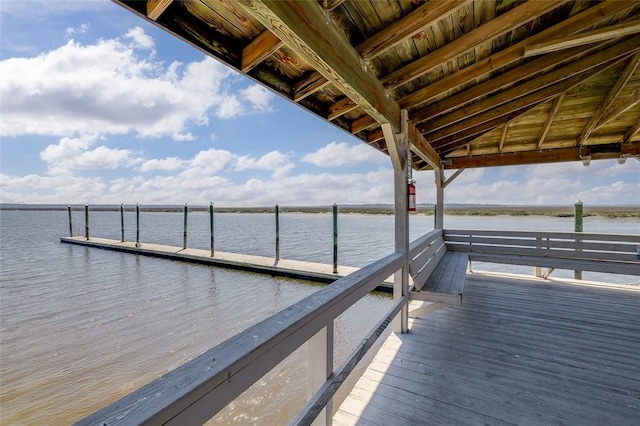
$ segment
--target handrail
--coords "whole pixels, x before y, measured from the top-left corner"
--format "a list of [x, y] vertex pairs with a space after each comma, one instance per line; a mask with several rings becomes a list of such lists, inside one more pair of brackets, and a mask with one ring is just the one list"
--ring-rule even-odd
[[[339, 280], [265, 320], [255, 325], [115, 402], [79, 421], [76, 425], [157, 424], [185, 424], [204, 423], [233, 400], [274, 367], [393, 273], [404, 266], [407, 257], [401, 253], [393, 253]], [[403, 297], [401, 305], [407, 301]]]

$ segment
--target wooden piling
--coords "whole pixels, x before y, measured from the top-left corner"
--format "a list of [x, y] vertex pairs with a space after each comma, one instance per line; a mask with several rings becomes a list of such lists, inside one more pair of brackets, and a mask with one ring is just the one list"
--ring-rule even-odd
[[338, 269], [338, 229], [337, 214], [338, 210], [337, 208], [337, 204], [334, 203], [333, 208], [333, 273], [337, 273]]
[[120, 209], [121, 227], [121, 242], [124, 242], [125, 240], [124, 221], [124, 209], [123, 204], [121, 204]]
[[184, 216], [183, 237], [183, 249], [187, 249], [187, 242], [188, 216], [188, 208], [187, 203], [185, 203], [184, 210]]
[[72, 237], [73, 237], [72, 217], [72, 212], [70, 204], [68, 207], [69, 226], [69, 236]]
[[140, 247], [140, 213], [139, 204], [136, 204], [136, 247]]
[[87, 205], [85, 205], [85, 236], [86, 240], [89, 240], [90, 239], [89, 228], [89, 206]]
[[[574, 230], [577, 234], [583, 232], [583, 204], [579, 199], [574, 206]], [[578, 280], [582, 280], [582, 271], [577, 271], [577, 269], [574, 273], [574, 278]], [[576, 251], [580, 251], [579, 247]], [[579, 238], [577, 241], [580, 242]]]
[[280, 246], [279, 225], [279, 205], [276, 204], [275, 209], [275, 236], [276, 240], [275, 257], [275, 258], [277, 262], [280, 258]]
[[215, 253], [214, 248], [214, 210], [213, 203], [211, 202], [209, 207], [210, 229], [210, 247], [211, 251], [210, 256], [213, 257]]

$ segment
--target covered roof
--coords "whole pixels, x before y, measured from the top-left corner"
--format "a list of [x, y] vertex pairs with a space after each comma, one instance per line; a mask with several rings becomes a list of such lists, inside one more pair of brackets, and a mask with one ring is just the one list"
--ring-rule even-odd
[[[583, 160], [586, 164], [590, 159], [640, 157], [640, 3], [636, 0], [577, 1], [555, 0], [429, 0], [304, 0], [155, 0], [145, 1], [113, 0], [311, 112], [384, 152], [388, 151], [381, 125], [390, 124], [395, 131], [408, 133], [414, 169], [442, 168], [451, 169]], [[402, 109], [408, 110], [408, 127], [401, 126]]]

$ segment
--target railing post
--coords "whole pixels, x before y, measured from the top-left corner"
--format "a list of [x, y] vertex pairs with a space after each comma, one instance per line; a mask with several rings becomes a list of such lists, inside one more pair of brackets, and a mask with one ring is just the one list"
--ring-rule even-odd
[[276, 245], [275, 250], [275, 259], [277, 262], [280, 258], [280, 246], [279, 225], [279, 205], [276, 204], [275, 207], [275, 241]]
[[[574, 230], [577, 234], [583, 232], [583, 204], [579, 199], [574, 206]], [[577, 271], [577, 269], [574, 273], [574, 279], [581, 280], [582, 278], [582, 271]], [[576, 238], [576, 245], [579, 246], [581, 241], [581, 238]], [[582, 251], [578, 246], [575, 251]]]
[[85, 236], [86, 240], [89, 240], [90, 239], [89, 228], [89, 206], [87, 205], [85, 205]]
[[333, 272], [335, 275], [338, 271], [338, 224], [337, 217], [338, 211], [337, 204], [334, 203], [333, 208]]
[[124, 242], [125, 240], [124, 221], [124, 209], [123, 204], [121, 204], [120, 209], [121, 227], [121, 242]]
[[209, 210], [210, 228], [210, 237], [211, 257], [215, 256], [214, 255], [214, 209], [213, 204], [214, 203], [210, 202]]
[[68, 207], [69, 226], [69, 236], [72, 237], [73, 237], [72, 217], [72, 212], [70, 204]]
[[140, 247], [140, 213], [139, 204], [136, 204], [136, 247]]
[[[333, 372], [333, 356], [334, 328], [333, 319], [329, 324], [321, 330], [308, 341], [307, 395], [307, 400], [311, 399]], [[331, 398], [312, 424], [316, 426], [330, 426], [332, 422], [333, 402]]]
[[[536, 266], [535, 269], [535, 277], [539, 277], [538, 278], [542, 277], [542, 269], [540, 266]], [[536, 249], [539, 250], [541, 249], [541, 239], [540, 237], [536, 237]]]
[[188, 208], [187, 203], [185, 203], [184, 210], [184, 218], [183, 237], [183, 249], [187, 249], [187, 232], [188, 224], [187, 226]]

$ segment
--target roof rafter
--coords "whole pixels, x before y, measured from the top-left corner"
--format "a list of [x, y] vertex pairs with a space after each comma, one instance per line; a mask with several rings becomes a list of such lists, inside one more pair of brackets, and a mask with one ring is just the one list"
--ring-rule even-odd
[[555, 99], [551, 108], [551, 110], [546, 121], [541, 134], [536, 145], [536, 149], [540, 149], [545, 140], [547, 134], [559, 110], [561, 104], [564, 99], [566, 92], [561, 92]]
[[[245, 10], [279, 38], [305, 56], [316, 68], [318, 72], [358, 104], [381, 124], [390, 123], [396, 132], [401, 129], [400, 108], [396, 101], [389, 97], [381, 83], [372, 73], [362, 72], [360, 56], [340, 31], [333, 26], [327, 26], [325, 22], [325, 11], [315, 2], [306, 2], [267, 0], [243, 0], [239, 2]], [[410, 143], [416, 147], [415, 152], [436, 168], [441, 168], [440, 158], [435, 151], [417, 131]]]
[[266, 58], [282, 47], [283, 42], [271, 32], [269, 30], [265, 30], [242, 50], [242, 63], [241, 70], [245, 73], [249, 71]]
[[631, 58], [604, 100], [595, 113], [591, 117], [591, 118], [581, 133], [579, 139], [578, 137], [577, 145], [581, 145], [588, 139], [591, 134], [598, 126], [599, 122], [626, 85], [640, 63], [640, 53], [637, 53]]
[[433, 118], [462, 106], [479, 98], [483, 97], [527, 78], [538, 73], [546, 71], [563, 62], [569, 61], [589, 50], [589, 47], [582, 47], [566, 52], [559, 52], [545, 56], [513, 69], [503, 74], [483, 82], [453, 96], [432, 104], [427, 107], [417, 111], [411, 115], [412, 120], [420, 122]]
[[413, 107], [432, 100], [452, 89], [522, 59], [523, 49], [528, 44], [546, 40], [551, 37], [570, 35], [609, 19], [613, 16], [634, 7], [637, 3], [633, 1], [605, 0], [605, 1], [584, 11], [518, 43], [488, 57], [439, 80], [399, 100], [399, 104], [403, 108]]
[[381, 79], [386, 88], [392, 89], [419, 77], [455, 58], [466, 51], [474, 48], [490, 39], [497, 37], [515, 29], [520, 26], [527, 23], [564, 4], [568, 0], [555, 0], [553, 1], [537, 1], [529, 2], [519, 5], [496, 18], [491, 20], [440, 48], [423, 57], [416, 60]]
[[171, 4], [173, 0], [149, 0], [146, 5], [147, 15], [148, 18], [154, 21], [156, 21], [162, 14]]
[[585, 70], [591, 69], [615, 59], [627, 56], [640, 48], [640, 35], [639, 35], [591, 55], [556, 69], [519, 85], [510, 88], [490, 97], [430, 121], [422, 128], [426, 132], [432, 132], [442, 127], [449, 126], [453, 123], [464, 120], [469, 120], [471, 116], [490, 110], [518, 98], [537, 91], [555, 83], [580, 74]]
[[[600, 64], [585, 71], [575, 74], [571, 77], [543, 87], [536, 91], [529, 92], [526, 96], [519, 97], [489, 108], [481, 108], [482, 111], [476, 115], [459, 121], [444, 127], [438, 130], [425, 134], [425, 137], [431, 142], [444, 138], [473, 127], [496, 118], [504, 116], [513, 112], [532, 107], [556, 96], [560, 93], [568, 90], [608, 68], [616, 63], [620, 59], [610, 59], [609, 61]], [[495, 97], [502, 97], [501, 93]]]
[[630, 142], [633, 137], [637, 134], [640, 133], [640, 117], [637, 122], [627, 131], [624, 137], [624, 142], [626, 143]]
[[558, 51], [574, 47], [595, 43], [612, 39], [622, 37], [640, 32], [640, 20], [635, 20], [595, 30], [571, 36], [548, 41], [543, 43], [536, 44], [525, 47], [524, 58]]
[[607, 124], [614, 119], [628, 110], [632, 108], [640, 102], [640, 89], [635, 91], [632, 95], [626, 98], [624, 102], [614, 108], [609, 109], [601, 119], [601, 120], [596, 127], [596, 129], [603, 126]]

